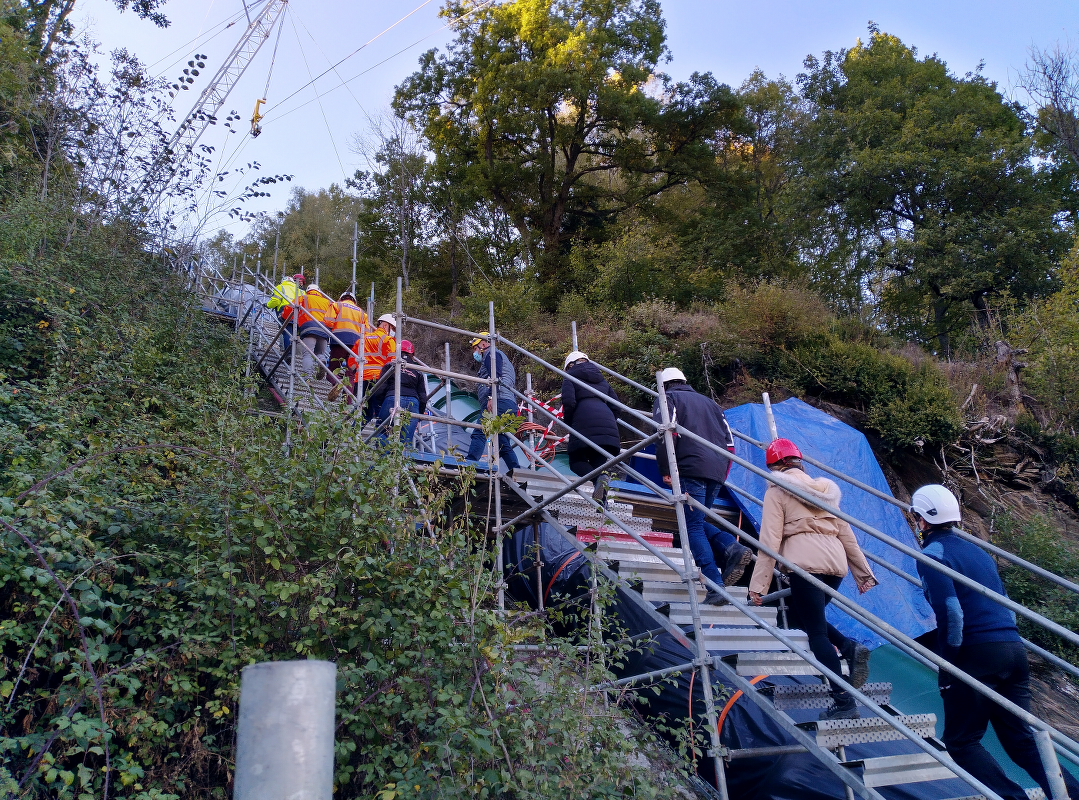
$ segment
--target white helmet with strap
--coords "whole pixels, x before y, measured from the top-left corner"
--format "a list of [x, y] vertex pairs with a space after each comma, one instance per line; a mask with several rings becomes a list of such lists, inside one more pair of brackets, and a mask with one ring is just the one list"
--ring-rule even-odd
[[676, 380], [686, 381], [686, 378], [684, 374], [679, 368], [669, 367], [662, 370], [660, 378], [663, 384]]
[[961, 521], [961, 512], [959, 503], [954, 494], [942, 485], [932, 484], [921, 487], [912, 496], [912, 511], [931, 525], [950, 523], [957, 523]]
[[565, 359], [564, 364], [564, 369], [566, 368], [575, 362], [581, 360], [589, 360], [589, 357], [583, 352], [575, 350], [569, 353]]
[[380, 316], [377, 322], [380, 324], [384, 322], [388, 324], [392, 327], [396, 328], [396, 317], [392, 314], [387, 313]]

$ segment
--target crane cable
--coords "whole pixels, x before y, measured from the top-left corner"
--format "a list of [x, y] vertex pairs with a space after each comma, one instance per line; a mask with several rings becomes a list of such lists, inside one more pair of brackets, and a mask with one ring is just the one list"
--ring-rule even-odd
[[[445, 29], [471, 15], [493, 4], [496, 0], [488, 0], [451, 20], [431, 32], [364, 70], [325, 92], [323, 96], [327, 95], [348, 84], [405, 52]], [[291, 114], [311, 104], [315, 100], [309, 100], [274, 118], [275, 121]], [[287, 96], [282, 103], [289, 99], [311, 83]]]
[[[318, 91], [317, 87], [313, 87], [328, 134], [344, 178], [347, 182], [348, 176], [346, 172], [330, 127], [322, 101]], [[311, 70], [293, 17], [290, 12], [289, 19], [293, 27], [299, 49], [309, 75], [311, 75]]]
[[[264, 115], [260, 114], [260, 109], [261, 105], [267, 102], [269, 88], [284, 25], [283, 18], [279, 20], [278, 34], [273, 51], [267, 77], [267, 81], [261, 98], [257, 99], [251, 121], [251, 136], [257, 138], [260, 134], [262, 129], [259, 123]], [[287, 6], [287, 13], [291, 13]]]

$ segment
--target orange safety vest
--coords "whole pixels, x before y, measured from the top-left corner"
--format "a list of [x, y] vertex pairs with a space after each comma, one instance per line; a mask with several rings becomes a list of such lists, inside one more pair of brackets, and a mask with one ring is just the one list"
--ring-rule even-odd
[[338, 333], [351, 333], [361, 337], [365, 335], [368, 324], [368, 320], [366, 312], [349, 301], [340, 301], [331, 304], [323, 320], [326, 327]]
[[297, 324], [301, 327], [315, 319], [322, 323], [331, 304], [331, 299], [319, 290], [315, 289], [304, 293], [300, 299], [300, 310]]
[[[367, 333], [362, 341], [364, 348], [364, 359], [363, 380], [377, 380], [382, 368], [393, 360], [396, 350], [396, 342], [395, 337], [379, 327]], [[355, 372], [359, 367], [359, 352], [360, 340], [353, 347], [353, 355], [349, 357], [348, 364], [349, 369]]]

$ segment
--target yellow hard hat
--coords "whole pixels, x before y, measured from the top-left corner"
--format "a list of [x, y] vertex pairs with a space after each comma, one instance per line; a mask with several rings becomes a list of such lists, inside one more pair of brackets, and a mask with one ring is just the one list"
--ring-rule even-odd
[[470, 342], [470, 346], [475, 347], [483, 342], [488, 340], [489, 335], [489, 331], [483, 331], [480, 336], [481, 337], [473, 338]]

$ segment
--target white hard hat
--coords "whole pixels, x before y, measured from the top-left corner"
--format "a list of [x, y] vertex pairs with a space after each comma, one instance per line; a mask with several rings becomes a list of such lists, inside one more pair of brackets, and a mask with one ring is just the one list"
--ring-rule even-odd
[[395, 315], [387, 313], [382, 315], [378, 319], [378, 323], [382, 323], [384, 322], [396, 328], [396, 319]]
[[315, 291], [322, 291], [317, 283], [313, 283], [308, 285], [307, 290], [310, 291], [314, 290]]
[[912, 497], [912, 511], [920, 516], [929, 524], [934, 525], [952, 522], [958, 523], [961, 519], [960, 505], [954, 494], [942, 485], [933, 484], [924, 486], [915, 491]]
[[686, 378], [684, 374], [679, 368], [670, 367], [662, 370], [660, 377], [661, 382], [664, 384], [671, 381], [677, 380], [686, 381]]
[[583, 352], [575, 350], [569, 353], [566, 358], [564, 364], [564, 369], [573, 363], [581, 359], [588, 360], [588, 355]]

